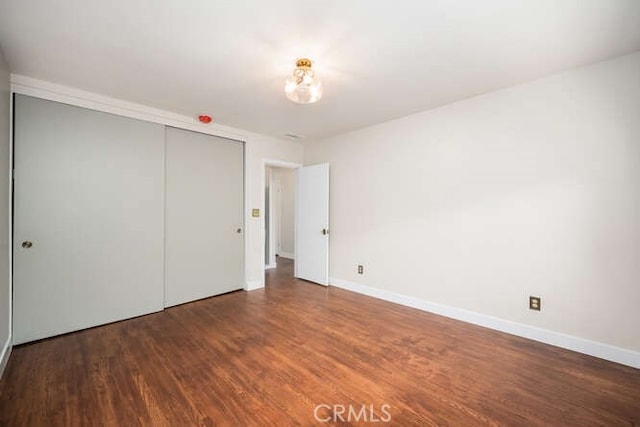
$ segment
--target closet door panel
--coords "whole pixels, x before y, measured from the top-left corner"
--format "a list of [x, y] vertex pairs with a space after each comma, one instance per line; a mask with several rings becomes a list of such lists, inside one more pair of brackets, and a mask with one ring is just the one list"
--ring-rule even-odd
[[243, 220], [244, 198], [244, 146], [241, 142], [173, 128], [167, 128], [166, 139], [166, 271], [165, 306], [171, 306], [243, 288], [244, 284], [244, 235]]
[[16, 95], [15, 104], [14, 263], [14, 343], [21, 343], [157, 311], [163, 308], [164, 253], [164, 126], [21, 95]]

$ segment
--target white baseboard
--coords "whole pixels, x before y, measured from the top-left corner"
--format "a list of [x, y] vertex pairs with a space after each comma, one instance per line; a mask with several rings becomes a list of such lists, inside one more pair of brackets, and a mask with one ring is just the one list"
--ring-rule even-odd
[[0, 355], [0, 377], [1, 379], [9, 359], [12, 348], [12, 338], [10, 334], [6, 342], [3, 347], [2, 352]]
[[273, 263], [275, 264], [271, 264], [265, 265], [265, 270], [273, 269], [277, 268], [277, 264]]
[[244, 289], [247, 291], [250, 291], [262, 288], [264, 288], [264, 284], [263, 280], [256, 280], [254, 281], [247, 281]]
[[413, 297], [336, 278], [330, 278], [330, 285], [358, 293], [451, 318], [552, 345], [618, 363], [640, 369], [640, 352], [625, 349], [528, 325], [498, 318], [491, 316], [467, 310], [440, 304]]
[[280, 257], [293, 260], [295, 259], [295, 255], [292, 253], [284, 252], [280, 252], [278, 253], [279, 257]]

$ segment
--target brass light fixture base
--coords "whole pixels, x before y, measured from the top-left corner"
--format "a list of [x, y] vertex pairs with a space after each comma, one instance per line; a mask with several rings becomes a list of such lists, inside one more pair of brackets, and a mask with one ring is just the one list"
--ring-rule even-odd
[[296, 67], [298, 67], [311, 68], [312, 64], [312, 62], [310, 59], [304, 58], [299, 58], [296, 62]]

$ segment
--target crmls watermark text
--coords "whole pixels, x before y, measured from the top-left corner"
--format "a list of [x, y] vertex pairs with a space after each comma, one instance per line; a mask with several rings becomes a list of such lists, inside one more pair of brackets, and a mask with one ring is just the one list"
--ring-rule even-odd
[[377, 409], [375, 405], [333, 404], [317, 404], [314, 409], [314, 416], [317, 421], [322, 422], [370, 422], [372, 423], [381, 422], [385, 423], [391, 421], [391, 414], [390, 412], [391, 406], [387, 404], [383, 404]]

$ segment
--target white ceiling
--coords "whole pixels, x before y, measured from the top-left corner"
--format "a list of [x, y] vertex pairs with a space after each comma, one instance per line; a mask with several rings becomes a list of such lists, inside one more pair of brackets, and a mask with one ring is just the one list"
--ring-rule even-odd
[[[640, 50], [640, 1], [636, 0], [341, 0], [271, 0], [267, 1], [229, 0], [0, 0], [0, 42], [12, 72], [193, 116], [208, 112], [218, 123], [278, 137], [291, 133], [312, 137], [329, 136], [434, 107], [564, 70]], [[310, 56], [323, 80], [326, 95], [318, 104], [294, 105], [283, 94], [283, 83], [299, 56]]]

